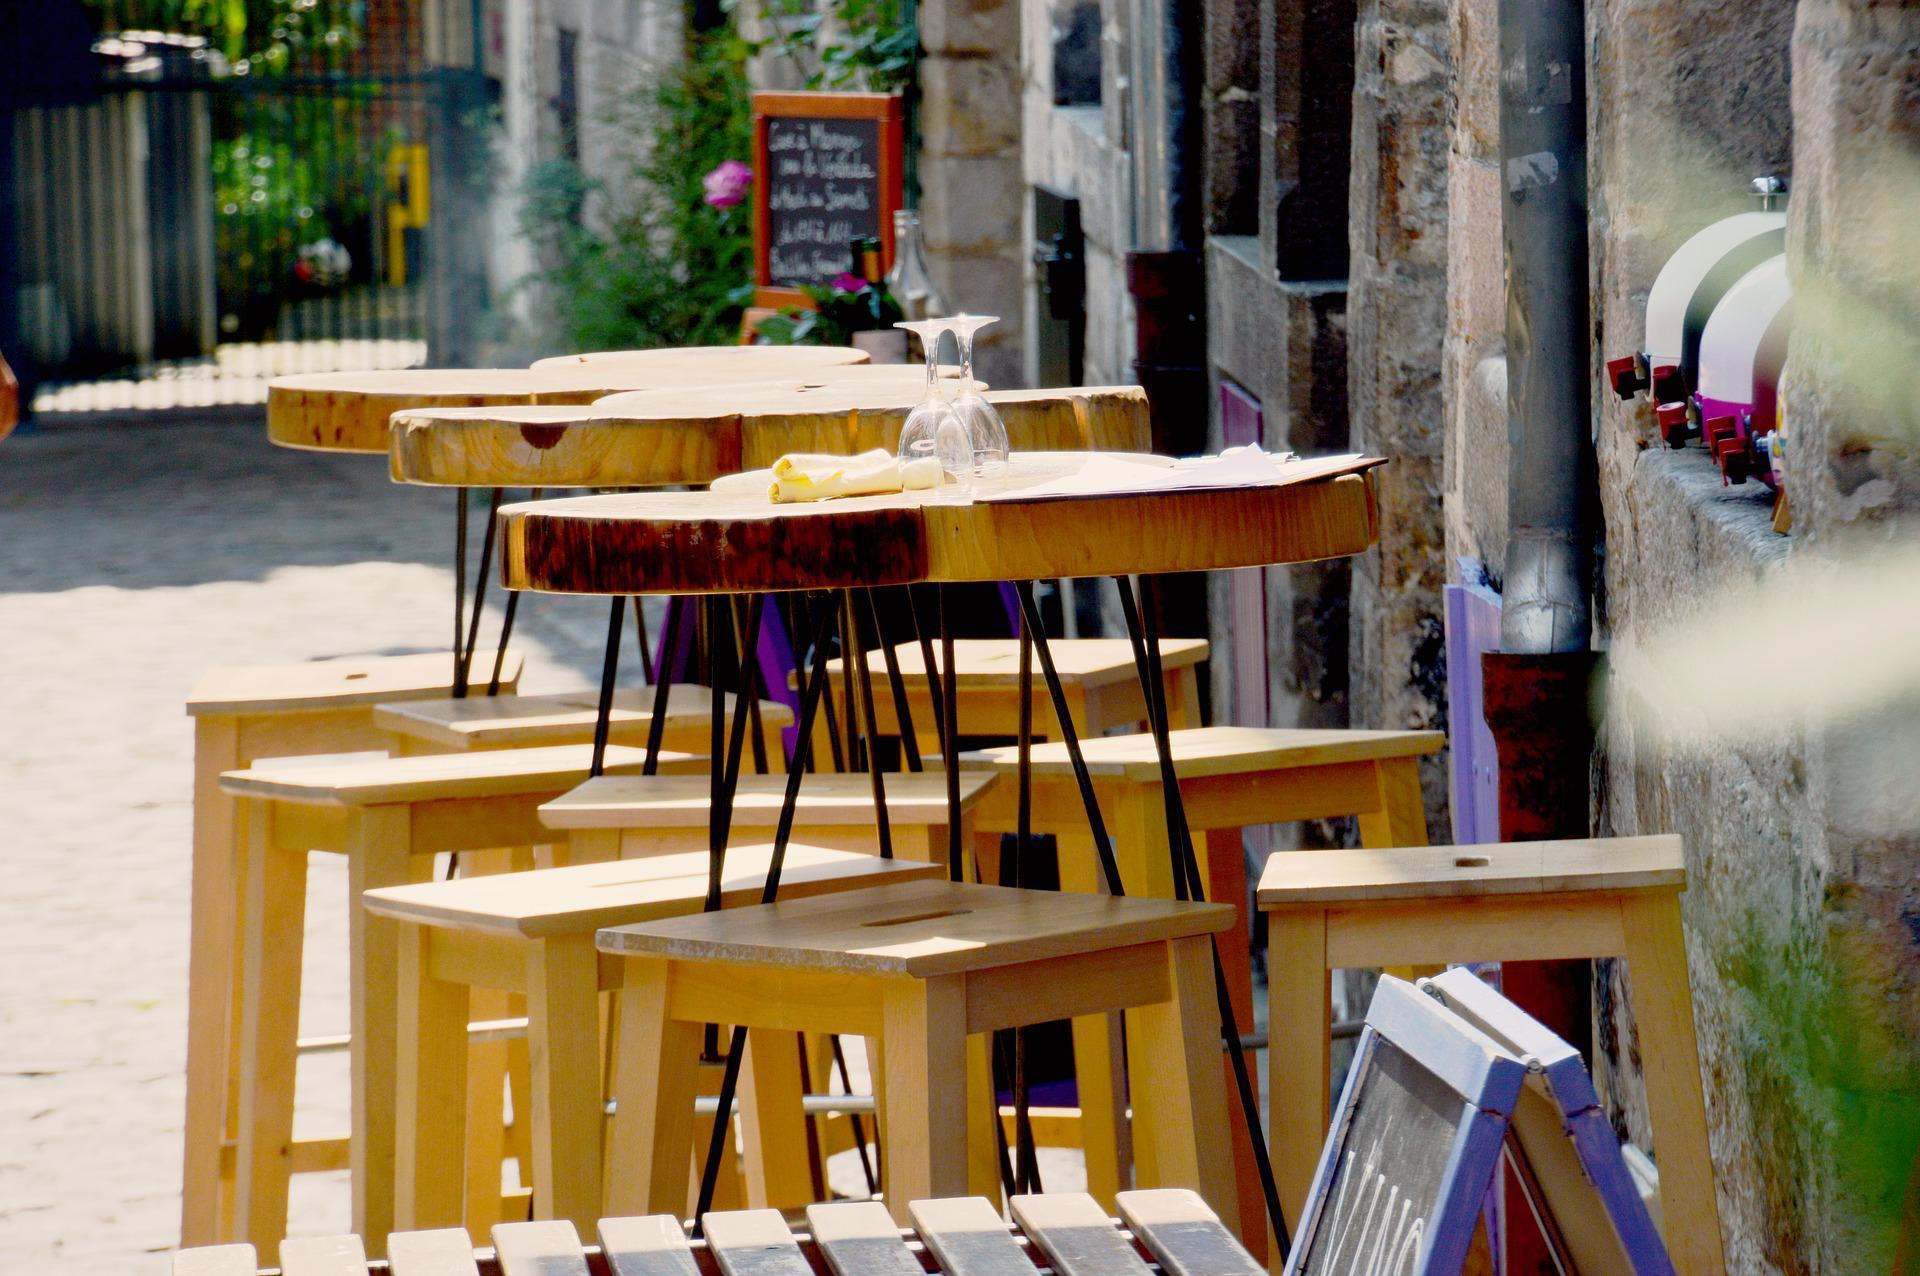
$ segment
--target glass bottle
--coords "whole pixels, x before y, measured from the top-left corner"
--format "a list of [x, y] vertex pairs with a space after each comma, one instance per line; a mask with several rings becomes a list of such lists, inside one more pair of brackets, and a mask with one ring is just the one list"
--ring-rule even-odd
[[925, 259], [918, 212], [902, 209], [894, 211], [895, 261], [886, 278], [887, 288], [901, 308], [905, 319], [921, 320], [949, 314], [948, 302], [940, 292]]

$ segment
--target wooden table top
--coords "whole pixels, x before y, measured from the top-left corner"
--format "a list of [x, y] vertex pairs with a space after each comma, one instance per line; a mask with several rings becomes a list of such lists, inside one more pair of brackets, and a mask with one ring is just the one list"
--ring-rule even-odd
[[1377, 515], [1367, 474], [1379, 459], [1345, 457], [1295, 463], [1265, 483], [1180, 487], [1181, 469], [1168, 459], [1103, 453], [1016, 454], [1002, 492], [971, 503], [950, 503], [915, 493], [778, 505], [756, 495], [703, 492], [620, 494], [517, 504], [501, 509], [504, 578], [509, 589], [602, 594], [749, 592], [841, 588], [929, 582], [996, 581], [1223, 569], [1322, 559], [1363, 552], [1377, 537]]
[[[497, 487], [647, 487], [706, 484], [723, 475], [766, 467], [788, 452], [854, 453], [877, 447], [893, 451], [909, 413], [925, 396], [924, 371], [907, 364], [826, 368], [813, 375], [776, 380], [643, 389], [604, 396], [588, 406], [529, 405], [412, 407], [395, 415], [389, 441], [391, 474], [396, 481], [419, 484]], [[1146, 451], [1151, 441], [1147, 399], [1138, 386], [986, 391], [1004, 419], [1016, 451]]]
[[592, 352], [557, 356], [539, 360], [530, 365], [535, 369], [570, 369], [584, 366], [650, 368], [663, 365], [700, 367], [726, 378], [748, 373], [754, 376], [779, 376], [809, 373], [817, 369], [869, 364], [869, 353], [851, 346], [786, 346], [734, 344], [722, 346], [678, 347]]
[[797, 368], [781, 347], [727, 347], [727, 358], [714, 358], [711, 348], [693, 347], [638, 361], [623, 359], [517, 369], [410, 369], [312, 374], [278, 378], [269, 384], [268, 431], [272, 443], [299, 449], [383, 453], [388, 450], [388, 420], [395, 411], [420, 408], [587, 404], [612, 394], [643, 389], [683, 388], [804, 376], [810, 379], [868, 379], [892, 386], [923, 387], [925, 370], [904, 365], [851, 365]]

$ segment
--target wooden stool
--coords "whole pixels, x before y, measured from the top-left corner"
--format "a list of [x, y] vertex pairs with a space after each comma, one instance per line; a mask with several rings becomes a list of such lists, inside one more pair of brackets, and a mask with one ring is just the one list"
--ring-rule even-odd
[[[320, 763], [268, 763], [221, 777], [223, 791], [242, 800], [239, 819], [247, 852], [240, 870], [241, 994], [237, 1017], [221, 1029], [238, 1039], [231, 1116], [221, 1124], [235, 1130], [235, 1232], [269, 1252], [285, 1232], [287, 1180], [294, 1171], [338, 1168], [345, 1152], [352, 1165], [355, 1225], [375, 1236], [385, 1235], [390, 1218], [393, 1133], [391, 1096], [366, 1089], [369, 1059], [393, 1054], [397, 928], [385, 919], [369, 918], [356, 902], [365, 890], [426, 877], [435, 854], [545, 845], [563, 840], [538, 821], [537, 808], [588, 777], [590, 746], [563, 747]], [[353, 1128], [351, 1140], [293, 1141], [294, 1084], [308, 851], [344, 852], [348, 860]], [[608, 768], [639, 770], [644, 752], [614, 745], [607, 752]], [[680, 772], [704, 767], [704, 758], [664, 754], [660, 766]]]
[[1272, 1068], [1270, 1121], [1273, 1159], [1284, 1208], [1296, 1218], [1306, 1198], [1330, 1116], [1330, 972], [1338, 968], [1496, 960], [1625, 957], [1657, 1149], [1666, 1241], [1678, 1273], [1703, 1275], [1724, 1272], [1679, 900], [1685, 881], [1681, 842], [1675, 835], [1337, 853], [1313, 852], [1272, 856], [1258, 888], [1258, 906], [1269, 914], [1269, 1026]]
[[[568, 831], [574, 860], [624, 858], [707, 848], [711, 788], [705, 777], [608, 775], [587, 782], [540, 808], [541, 819], [550, 827]], [[795, 825], [809, 844], [872, 853], [877, 849], [871, 779], [863, 773], [816, 773], [805, 777], [796, 808]], [[944, 864], [947, 860], [949, 815], [944, 772], [888, 773], [883, 780], [895, 853], [903, 858]], [[735, 797], [731, 824], [735, 840], [765, 840], [778, 823], [787, 780], [784, 775], [741, 775]], [[971, 834], [971, 813], [998, 779], [992, 772], [972, 771], [959, 776], [963, 847]]]
[[1208, 935], [1232, 923], [1233, 910], [1218, 905], [1019, 890], [924, 880], [837, 899], [799, 900], [601, 931], [602, 951], [626, 955], [613, 1089], [617, 1100], [607, 1175], [614, 1210], [682, 1208], [693, 1110], [693, 1066], [703, 1023], [864, 1035], [880, 1068], [876, 1088], [888, 1206], [902, 1223], [914, 1197], [964, 1191], [971, 1180], [994, 1184], [985, 1035], [998, 1029], [1115, 1010], [1133, 1011], [1128, 1041], [1139, 1108], [1152, 1110], [1150, 1161], [1160, 1185], [1194, 1187], [1225, 1214], [1235, 1209]]
[[[231, 1236], [231, 1203], [220, 1161], [220, 1146], [234, 1137], [228, 1096], [234, 1060], [227, 1049], [227, 1027], [238, 994], [236, 801], [219, 789], [220, 774], [268, 758], [387, 749], [387, 736], [373, 724], [375, 704], [450, 696], [454, 669], [449, 653], [415, 655], [357, 657], [296, 664], [228, 667], [205, 674], [188, 694], [187, 711], [195, 720], [192, 888], [182, 1212], [182, 1244], [207, 1244]], [[521, 673], [522, 656], [510, 652], [503, 668], [500, 692], [511, 698]]]
[[[1356, 815], [1364, 846], [1413, 846], [1427, 843], [1426, 822], [1417, 769], [1419, 758], [1437, 751], [1445, 741], [1440, 732], [1282, 729], [1221, 726], [1169, 731], [1169, 742], [1182, 802], [1205, 876], [1208, 898], [1242, 909], [1247, 895], [1241, 830], [1247, 826]], [[1174, 898], [1164, 792], [1155, 741], [1149, 734], [1083, 739], [1082, 750], [1113, 844], [1124, 887], [1130, 895]], [[1124, 1091], [1118, 1083], [1117, 1042], [1105, 1016], [1076, 1020], [1073, 1028], [1081, 1110], [1081, 1142], [1088, 1152], [1089, 1191], [1108, 1203], [1123, 1184], [1106, 1167], [1124, 1172]], [[1104, 889], [1082, 799], [1063, 743], [1049, 743], [1031, 748], [1031, 830], [1057, 838], [1061, 889], [1096, 893]], [[1017, 830], [1018, 747], [1006, 746], [963, 755], [968, 764], [990, 763], [1006, 781], [983, 802], [974, 822], [976, 856], [989, 867], [998, 857], [1000, 835]], [[1222, 935], [1219, 945], [1237, 1021], [1253, 1023], [1248, 930], [1243, 921]], [[1258, 1219], [1264, 1207], [1245, 1129], [1234, 1126], [1242, 1217]]]
[[[586, 690], [503, 699], [443, 698], [381, 705], [374, 713], [375, 724], [389, 735], [393, 752], [400, 755], [585, 743], [592, 742], [597, 722], [598, 692]], [[688, 753], [706, 753], [710, 743], [712, 691], [703, 685], [676, 683], [670, 690], [669, 709], [661, 747]], [[652, 720], [653, 688], [617, 689], [609, 725], [609, 741], [641, 748], [646, 744]], [[792, 710], [777, 701], [761, 700], [760, 714], [765, 752], [771, 766], [778, 768], [784, 756], [780, 731], [793, 723]], [[736, 696], [724, 692], [727, 713], [731, 715]]]
[[[1119, 728], [1144, 729], [1147, 716], [1130, 642], [1125, 639], [1085, 638], [1051, 640], [1049, 645], [1077, 731], [1083, 739]], [[1019, 642], [1014, 639], [958, 639], [954, 642], [957, 715], [964, 736], [1017, 736], [1019, 731]], [[1161, 658], [1170, 726], [1199, 727], [1198, 665], [1210, 655], [1206, 639], [1168, 638], [1161, 640]], [[922, 755], [939, 756], [938, 736], [924, 662], [918, 644], [905, 642], [893, 648]], [[875, 735], [898, 736], [901, 730], [889, 684], [884, 650], [865, 653], [874, 684]], [[1058, 723], [1036, 657], [1030, 722], [1036, 738], [1059, 739]], [[830, 661], [830, 677], [837, 687], [842, 663]], [[940, 656], [935, 644], [936, 675]]]
[[[600, 1213], [603, 1098], [597, 994], [615, 988], [624, 966], [594, 952], [596, 929], [698, 912], [707, 894], [708, 855], [704, 850], [642, 859], [373, 890], [363, 898], [369, 912], [401, 922], [398, 1056], [370, 1060], [369, 1090], [393, 1092], [398, 1136], [395, 1224], [403, 1228], [466, 1224], [479, 1245], [498, 1216], [499, 1160], [485, 1157], [475, 1166], [465, 1152], [465, 1106], [470, 989], [500, 989], [526, 994], [531, 1078], [533, 1216], [590, 1224]], [[805, 1145], [797, 1044], [755, 1032], [749, 1042], [750, 1087], [743, 1094], [749, 1205], [799, 1207], [814, 1199], [806, 1157], [769, 1160], [757, 1135], [769, 1122], [788, 1127], [781, 1151]], [[796, 898], [940, 874], [939, 866], [790, 843], [781, 885]], [[730, 850], [722, 898], [727, 906], [757, 903], [773, 848], [767, 843]]]

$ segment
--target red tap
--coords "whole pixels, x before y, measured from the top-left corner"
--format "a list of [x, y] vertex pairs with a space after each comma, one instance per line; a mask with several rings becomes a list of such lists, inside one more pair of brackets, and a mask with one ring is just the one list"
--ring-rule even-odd
[[1647, 387], [1648, 382], [1641, 370], [1641, 356], [1631, 355], [1607, 361], [1606, 366], [1608, 381], [1614, 393], [1622, 400], [1630, 400], [1641, 390]]
[[1693, 431], [1688, 421], [1687, 406], [1684, 401], [1661, 402], [1656, 410], [1656, 416], [1664, 441], [1669, 448], [1676, 449], [1681, 448]]
[[1651, 389], [1655, 401], [1662, 404], [1678, 400], [1683, 400], [1686, 396], [1686, 388], [1678, 366], [1674, 364], [1661, 364], [1652, 366], [1651, 375]]

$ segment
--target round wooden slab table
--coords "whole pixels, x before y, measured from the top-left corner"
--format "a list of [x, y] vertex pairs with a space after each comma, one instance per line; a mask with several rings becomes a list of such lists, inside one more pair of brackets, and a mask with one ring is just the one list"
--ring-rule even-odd
[[[268, 427], [270, 441], [282, 446], [312, 450], [384, 453], [387, 449], [388, 420], [396, 410], [427, 407], [585, 404], [618, 392], [652, 388], [690, 387], [802, 375], [777, 347], [724, 347], [730, 356], [722, 361], [709, 356], [712, 348], [698, 347], [668, 351], [638, 364], [620, 361], [522, 369], [410, 369], [324, 373], [277, 378], [269, 384]], [[824, 380], [844, 377], [918, 389], [924, 383], [924, 371], [904, 365], [848, 364], [807, 369], [803, 375]]]
[[[1317, 560], [1362, 552], [1377, 539], [1377, 514], [1367, 470], [1382, 462], [1372, 458], [1333, 458], [1290, 465], [1281, 481], [1221, 487], [1178, 487], [1174, 464], [1164, 458], [1118, 457], [1100, 453], [1015, 454], [1003, 490], [967, 504], [912, 493], [777, 505], [759, 496], [702, 492], [591, 496], [506, 506], [500, 512], [504, 581], [511, 590], [614, 595], [757, 592], [1200, 571]], [[1086, 489], [1067, 494], [1062, 483]]]
[[[769, 466], [789, 451], [849, 454], [877, 447], [893, 451], [908, 415], [925, 395], [923, 370], [899, 365], [828, 369], [817, 377], [755, 383], [641, 390], [610, 395], [587, 406], [524, 405], [409, 409], [396, 414], [389, 441], [391, 474], [397, 482], [484, 487], [635, 487], [706, 484], [723, 475]], [[1004, 419], [1014, 449], [1022, 451], [1143, 451], [1151, 445], [1148, 403], [1139, 386], [986, 391]]]
[[651, 368], [665, 364], [677, 366], [699, 366], [721, 378], [749, 375], [756, 377], [803, 375], [825, 368], [868, 364], [869, 353], [851, 346], [795, 346], [737, 345], [606, 351], [556, 356], [534, 362], [533, 369], [567, 369], [589, 366], [597, 368]]
[[[1015, 453], [1003, 482], [972, 500], [917, 493], [777, 505], [760, 494], [700, 492], [606, 495], [513, 505], [500, 510], [503, 575], [509, 589], [612, 595], [706, 594], [715, 622], [726, 606], [718, 594], [815, 591], [816, 656], [801, 708], [797, 740], [809, 742], [826, 665], [822, 643], [837, 609], [850, 616], [855, 593], [880, 586], [1012, 580], [1021, 604], [1021, 639], [1039, 659], [1080, 787], [1107, 894], [1126, 894], [1033, 598], [1034, 579], [1111, 575], [1120, 591], [1167, 795], [1168, 890], [1178, 898], [1195, 898], [1205, 889], [1173, 773], [1166, 708], [1155, 695], [1161, 669], [1155, 605], [1135, 606], [1129, 577], [1307, 561], [1361, 553], [1377, 539], [1377, 511], [1369, 472], [1380, 459], [1352, 456], [1274, 464], [1251, 458], [1177, 462], [1168, 458], [1101, 452]], [[1266, 1208], [1286, 1248], [1272, 1169], [1261, 1137], [1257, 1090], [1243, 1051], [1227, 1051]], [[948, 672], [940, 730], [952, 829], [958, 826], [958, 737], [951, 627], [943, 600], [935, 618]], [[710, 808], [712, 856], [722, 856], [739, 756], [736, 742]], [[1222, 1040], [1236, 1043], [1240, 1033], [1218, 947], [1211, 952]], [[1034, 1160], [1026, 1089], [1015, 1067], [1015, 1130], [1022, 1167]], [[720, 1093], [720, 1112], [729, 1112], [745, 1030], [736, 1026]], [[805, 762], [803, 746], [790, 759], [785, 825]], [[877, 809], [884, 809], [883, 774], [870, 750], [866, 758]], [[950, 839], [947, 866], [955, 884], [964, 876], [964, 850]], [[610, 703], [618, 629], [611, 636], [601, 703]], [[1024, 644], [1018, 701], [1030, 702], [1032, 670]], [[1024, 743], [1019, 767], [1023, 810], [1030, 780]], [[1027, 831], [1024, 815], [1014, 849], [1014, 883]], [[745, 631], [752, 640], [762, 605], [756, 596]], [[863, 677], [864, 721], [873, 721], [872, 694]], [[869, 672], [856, 645], [844, 667]], [[702, 1182], [701, 1209], [712, 1194], [711, 1169]], [[777, 911], [775, 878], [763, 898]], [[772, 926], [782, 915], [764, 911], [757, 920]], [[1160, 1119], [1136, 1108], [1135, 1122]], [[719, 1162], [717, 1139], [707, 1165]]]

